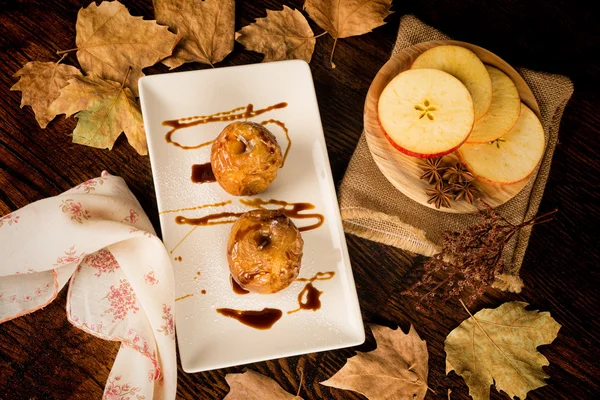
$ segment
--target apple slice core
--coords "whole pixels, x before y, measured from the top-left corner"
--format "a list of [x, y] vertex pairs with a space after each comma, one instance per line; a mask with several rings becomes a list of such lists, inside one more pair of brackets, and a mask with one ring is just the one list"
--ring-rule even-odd
[[460, 159], [478, 179], [497, 184], [508, 184], [518, 182], [530, 176], [542, 158], [545, 146], [544, 130], [539, 120], [532, 110], [521, 103], [521, 112], [516, 124], [507, 134], [496, 140], [485, 144], [466, 144], [460, 147], [457, 152]]
[[468, 138], [474, 122], [473, 105], [469, 91], [458, 79], [447, 73], [436, 69], [418, 69], [404, 71], [395, 77], [384, 89], [379, 99], [378, 106], [379, 122], [387, 138], [395, 148], [411, 156], [424, 158], [435, 157], [450, 153], [460, 146]]
[[472, 97], [475, 119], [476, 120], [480, 119], [487, 111], [491, 104], [492, 96], [492, 81], [483, 63], [472, 51], [460, 46], [452, 45], [443, 45], [429, 49], [416, 58], [412, 65], [411, 69], [429, 68], [442, 70], [452, 75], [458, 79], [466, 86]]
[[519, 93], [515, 85], [509, 76], [496, 68], [486, 65], [486, 68], [492, 80], [492, 101], [490, 107], [485, 115], [480, 119], [475, 122], [471, 134], [467, 140], [467, 143], [486, 143], [494, 140], [506, 134], [515, 124], [519, 118], [521, 107], [521, 103]]

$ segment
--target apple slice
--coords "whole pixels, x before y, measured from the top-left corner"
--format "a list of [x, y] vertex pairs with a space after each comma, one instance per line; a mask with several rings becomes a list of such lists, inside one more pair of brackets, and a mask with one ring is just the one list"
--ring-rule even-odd
[[476, 120], [480, 119], [487, 111], [491, 105], [492, 95], [492, 84], [491, 79], [482, 61], [471, 51], [463, 47], [452, 45], [443, 45], [429, 49], [416, 58], [411, 68], [415, 69], [428, 68], [441, 70], [450, 74], [457, 78], [466, 86], [472, 97], [474, 111]]
[[521, 103], [521, 113], [514, 127], [505, 135], [489, 143], [481, 144], [465, 144], [457, 150], [458, 157], [478, 179], [496, 184], [508, 184], [518, 182], [530, 176], [542, 158], [545, 146], [544, 130], [539, 120], [532, 110]]
[[519, 118], [521, 107], [519, 92], [510, 77], [501, 71], [493, 67], [485, 65], [492, 81], [492, 101], [490, 107], [485, 115], [480, 119], [475, 122], [471, 134], [467, 140], [467, 143], [486, 143], [494, 140], [506, 134], [515, 124]]
[[432, 69], [405, 70], [396, 76], [384, 89], [379, 99], [378, 106], [379, 121], [389, 141], [396, 148], [407, 155], [423, 158], [437, 157], [452, 152], [464, 142], [470, 133], [474, 121], [472, 100], [468, 90], [458, 79], [443, 71]]

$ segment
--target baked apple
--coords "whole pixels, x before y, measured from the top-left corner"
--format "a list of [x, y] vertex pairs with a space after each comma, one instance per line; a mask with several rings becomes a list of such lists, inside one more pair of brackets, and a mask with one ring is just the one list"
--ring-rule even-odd
[[286, 288], [297, 278], [300, 270], [304, 242], [298, 229], [290, 219], [278, 210], [257, 209], [242, 214], [232, 227], [229, 237], [227, 249], [227, 257], [232, 278], [243, 288], [251, 292], [265, 294], [277, 292]]
[[233, 195], [240, 196], [254, 195], [263, 192], [272, 182], [276, 178], [278, 170], [283, 165], [283, 158], [281, 149], [275, 137], [268, 129], [261, 125], [253, 122], [235, 122], [226, 126], [213, 143], [211, 151], [211, 166], [217, 182], [227, 192]]

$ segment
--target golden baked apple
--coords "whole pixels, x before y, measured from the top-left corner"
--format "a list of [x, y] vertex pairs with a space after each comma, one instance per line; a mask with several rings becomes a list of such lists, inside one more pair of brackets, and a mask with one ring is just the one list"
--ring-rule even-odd
[[256, 209], [243, 214], [234, 224], [230, 232], [227, 249], [227, 257], [231, 274], [234, 280], [243, 288], [251, 292], [266, 294], [277, 292], [289, 286], [298, 276], [302, 259], [304, 242], [298, 229], [288, 217], [276, 210]]
[[274, 135], [262, 125], [252, 122], [235, 122], [226, 126], [213, 143], [211, 151], [211, 166], [216, 179], [220, 186], [227, 192], [233, 195], [240, 196], [254, 195], [264, 191], [277, 176], [278, 169], [282, 166], [283, 160], [281, 149]]

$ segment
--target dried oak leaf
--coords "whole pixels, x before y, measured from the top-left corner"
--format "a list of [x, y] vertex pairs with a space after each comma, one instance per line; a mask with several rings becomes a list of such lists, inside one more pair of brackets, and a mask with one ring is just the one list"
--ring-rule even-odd
[[56, 114], [49, 112], [49, 106], [59, 95], [60, 89], [67, 85], [69, 79], [82, 76], [80, 70], [74, 67], [56, 62], [41, 62], [36, 61], [28, 63], [15, 73], [15, 77], [21, 78], [10, 90], [18, 90], [22, 92], [21, 108], [27, 105], [31, 106], [34, 111], [35, 117], [41, 128], [45, 128], [49, 122], [55, 118]]
[[322, 28], [326, 30], [335, 40], [330, 59], [332, 68], [336, 68], [333, 62], [333, 53], [338, 39], [353, 36], [365, 34], [380, 26], [385, 24], [384, 19], [393, 12], [390, 11], [392, 0], [306, 0], [304, 8], [312, 19]]
[[155, 16], [159, 24], [170, 26], [181, 38], [172, 55], [161, 62], [172, 69], [188, 62], [198, 62], [211, 65], [221, 61], [233, 50], [234, 44], [235, 0], [154, 0]]
[[497, 390], [506, 392], [512, 399], [515, 395], [524, 400], [529, 391], [546, 385], [545, 378], [549, 377], [541, 369], [549, 364], [548, 360], [536, 350], [538, 346], [551, 343], [556, 337], [561, 326], [552, 318], [548, 312], [528, 311], [524, 308], [529, 304], [522, 302], [508, 302], [494, 309], [483, 309], [463, 322], [449, 334], [445, 341], [446, 361], [446, 373], [453, 371], [464, 378], [469, 388], [469, 392], [474, 400], [490, 399], [490, 385], [495, 384]]
[[102, 79], [93, 75], [69, 80], [68, 85], [60, 91], [59, 97], [51, 104], [50, 111], [56, 114], [66, 114], [67, 117], [77, 112], [75, 116], [78, 120], [77, 126], [73, 132], [73, 142], [94, 147], [111, 149], [119, 135], [124, 132], [129, 142], [137, 152], [143, 155], [147, 154], [147, 146], [141, 111], [131, 90], [116, 82]]
[[126, 7], [117, 1], [109, 2], [105, 1], [98, 5], [93, 2], [86, 8], [80, 9], [77, 19], [76, 34], [77, 58], [84, 72], [88, 74], [94, 74], [102, 78], [118, 82], [123, 82], [131, 66], [126, 84], [137, 97], [137, 82], [144, 74], [141, 69], [150, 66], [170, 55], [179, 40], [178, 36], [168, 31], [168, 27], [159, 25], [154, 21], [143, 20], [142, 17], [134, 17], [130, 15]]
[[256, 22], [242, 28], [236, 35], [236, 40], [243, 45], [246, 49], [264, 54], [263, 62], [292, 59], [301, 59], [310, 63], [316, 42], [313, 32], [306, 19], [300, 11], [292, 9], [284, 5], [282, 11], [267, 10], [267, 16], [263, 18], [258, 18]]
[[356, 356], [349, 359], [346, 365], [331, 378], [321, 384], [342, 389], [352, 390], [361, 393], [371, 400], [384, 399], [424, 399], [427, 389], [428, 365], [428, 356], [426, 342], [420, 338], [415, 329], [411, 326], [408, 334], [404, 334], [401, 329], [394, 330], [383, 326], [370, 325], [377, 343], [377, 348], [373, 351], [365, 353], [358, 352]]
[[230, 387], [230, 391], [223, 400], [302, 400], [302, 398], [291, 394], [283, 390], [274, 380], [252, 370], [247, 370], [243, 373], [228, 374], [224, 377]]

